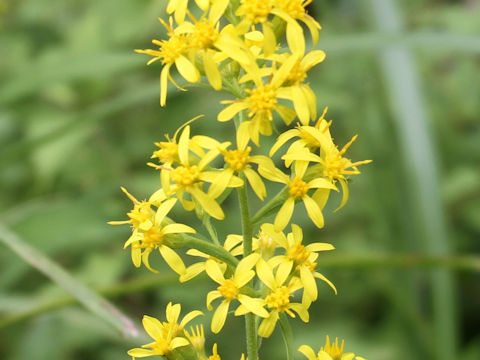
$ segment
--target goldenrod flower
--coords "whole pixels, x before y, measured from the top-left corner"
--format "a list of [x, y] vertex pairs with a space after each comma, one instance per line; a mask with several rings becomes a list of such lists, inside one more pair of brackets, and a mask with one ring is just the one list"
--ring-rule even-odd
[[183, 233], [195, 233], [194, 229], [186, 225], [174, 223], [163, 226], [162, 223], [169, 212], [175, 204], [178, 199], [169, 199], [162, 203], [158, 208], [154, 216], [143, 223], [141, 227], [135, 229], [131, 237], [125, 243], [124, 248], [131, 246], [131, 255], [133, 263], [136, 267], [140, 267], [142, 262], [151, 272], [158, 272], [151, 268], [149, 262], [149, 255], [154, 249], [158, 249], [161, 255], [167, 263], [176, 273], [181, 274], [185, 272], [185, 265], [179, 256], [170, 248], [164, 244], [165, 237], [170, 234]]
[[290, 296], [302, 286], [295, 281], [290, 281], [288, 285], [284, 285], [289, 275], [276, 270], [275, 276], [271, 267], [263, 259], [259, 259], [257, 265], [257, 274], [261, 281], [267, 286], [270, 291], [263, 301], [266, 306], [270, 311], [269, 316], [262, 321], [258, 329], [258, 335], [264, 337], [269, 337], [273, 331], [279, 318], [279, 313], [284, 312], [290, 316], [295, 317], [294, 311], [299, 315], [303, 322], [309, 322], [309, 316], [306, 304], [290, 302]]
[[[217, 172], [204, 170], [220, 153], [219, 149], [228, 146], [228, 142], [220, 144], [212, 139], [205, 136], [199, 136], [195, 142], [189, 141], [190, 135], [190, 127], [186, 126], [179, 139], [178, 146], [178, 152], [179, 164], [175, 167], [169, 170], [162, 169], [161, 177], [162, 183], [162, 188], [150, 197], [156, 200], [176, 194], [183, 206], [187, 210], [193, 210], [195, 206], [195, 202], [201, 206], [206, 213], [217, 219], [223, 219], [224, 215], [223, 211], [213, 196], [207, 194], [203, 189], [204, 182], [211, 182], [215, 181]], [[218, 144], [218, 147], [212, 149], [199, 159], [195, 159], [195, 163], [190, 157], [190, 151], [193, 146], [198, 146], [209, 149], [213, 144]], [[243, 181], [234, 175], [227, 187], [237, 187], [243, 185]], [[194, 201], [183, 198], [185, 193], [189, 193]]]
[[188, 49], [188, 39], [186, 35], [181, 34], [177, 35], [174, 31], [171, 20], [168, 26], [162, 19], [158, 19], [168, 31], [169, 37], [167, 40], [152, 40], [152, 44], [159, 46], [159, 50], [148, 49], [142, 50], [137, 48], [135, 52], [152, 56], [154, 57], [146, 63], [149, 65], [158, 60], [160, 60], [164, 66], [161, 71], [160, 78], [161, 93], [160, 94], [160, 102], [161, 106], [165, 106], [167, 93], [168, 79], [170, 79], [174, 85], [178, 86], [173, 80], [170, 75], [170, 68], [175, 64], [176, 67], [181, 76], [187, 81], [193, 83], [200, 81], [200, 74], [194, 65], [186, 56]]
[[311, 34], [314, 46], [318, 42], [319, 32], [321, 28], [320, 24], [312, 17], [308, 15], [305, 9], [313, 0], [274, 0], [275, 5], [275, 9], [272, 13], [280, 17], [286, 21], [287, 27], [286, 31], [287, 41], [292, 52], [303, 54], [305, 47], [305, 42], [303, 32], [297, 22], [292, 21], [293, 19], [302, 21], [308, 28]]
[[290, 275], [292, 269], [297, 276], [297, 273], [304, 288], [304, 292], [310, 301], [315, 301], [318, 295], [315, 278], [319, 278], [327, 283], [336, 293], [337, 291], [334, 285], [323, 275], [314, 271], [317, 264], [314, 262], [318, 256], [317, 252], [333, 250], [334, 246], [330, 244], [317, 242], [306, 245], [302, 245], [303, 235], [302, 230], [298, 225], [292, 224], [292, 232], [285, 237], [277, 236], [276, 240], [280, 246], [285, 249], [285, 254], [276, 256], [267, 262], [274, 268], [278, 266], [277, 271], [284, 277]]
[[121, 189], [133, 203], [134, 207], [131, 211], [127, 213], [129, 220], [115, 221], [109, 221], [108, 224], [113, 225], [118, 225], [131, 224], [133, 229], [138, 229], [142, 227], [148, 221], [153, 217], [155, 213], [151, 208], [152, 204], [150, 201], [142, 200], [144, 201], [139, 201], [132, 195], [122, 186]]
[[232, 277], [226, 280], [220, 267], [216, 261], [207, 261], [206, 266], [206, 271], [210, 278], [220, 285], [216, 290], [210, 291], [207, 295], [207, 309], [212, 310], [211, 302], [216, 299], [222, 297], [224, 298], [217, 308], [213, 316], [211, 326], [212, 332], [217, 333], [223, 328], [228, 312], [230, 304], [233, 300], [237, 300], [250, 312], [265, 318], [268, 314], [264, 308], [261, 300], [252, 298], [251, 297], [241, 293], [241, 288], [247, 284], [256, 274], [252, 269], [258, 260], [259, 254], [251, 254], [241, 260], [238, 264]]
[[250, 139], [258, 146], [259, 140], [259, 134], [270, 136], [272, 132], [273, 111], [277, 112], [288, 126], [295, 116], [295, 112], [288, 108], [278, 103], [278, 99], [288, 99], [293, 101], [292, 95], [290, 90], [282, 86], [297, 60], [297, 56], [292, 56], [280, 66], [268, 83], [264, 84], [261, 78], [262, 74], [256, 66], [244, 67], [248, 74], [249, 73], [256, 86], [255, 88], [245, 90], [249, 95], [244, 99], [230, 100], [222, 101], [222, 104], [231, 104], [218, 114], [218, 121], [224, 122], [232, 119], [237, 113], [248, 109], [248, 116], [249, 120], [244, 122], [247, 126]]
[[140, 348], [135, 348], [128, 351], [128, 354], [134, 358], [137, 357], [145, 357], [159, 355], [163, 356], [180, 347], [189, 345], [189, 341], [184, 337], [184, 329], [185, 325], [196, 317], [203, 314], [199, 311], [192, 311], [185, 316], [179, 324], [178, 321], [182, 305], [169, 303], [166, 309], [166, 316], [167, 322], [160, 322], [158, 319], [145, 315], [142, 321], [144, 327], [149, 336], [154, 340], [154, 342], [144, 345]]
[[334, 343], [330, 344], [330, 340], [327, 334], [325, 347], [321, 347], [316, 356], [314, 350], [310, 346], [304, 345], [299, 347], [298, 351], [305, 355], [309, 360], [366, 360], [364, 357], [357, 356], [353, 353], [343, 353], [344, 349], [344, 341], [339, 345], [337, 337]]
[[269, 180], [286, 184], [288, 187], [288, 196], [278, 212], [274, 222], [275, 230], [280, 231], [286, 227], [292, 216], [296, 200], [301, 200], [304, 204], [308, 215], [315, 225], [321, 229], [324, 225], [324, 220], [322, 212], [323, 204], [320, 204], [308, 195], [309, 190], [314, 189], [330, 189], [337, 190], [334, 184], [323, 178], [316, 178], [307, 182], [303, 180], [307, 167], [305, 162], [295, 162], [295, 174], [292, 179], [274, 166], [273, 160], [261, 167], [259, 170], [262, 175]]
[[219, 149], [223, 156], [227, 167], [219, 172], [218, 171], [215, 179], [210, 186], [208, 194], [215, 198], [221, 195], [231, 181], [232, 177], [236, 174], [243, 173], [257, 196], [262, 200], [263, 200], [266, 195], [266, 189], [262, 180], [255, 170], [253, 170], [250, 164], [262, 164], [268, 160], [267, 157], [260, 155], [250, 155], [251, 147], [247, 146], [249, 141], [248, 130], [245, 123], [240, 125], [240, 126], [236, 134], [237, 142], [237, 149], [233, 150]]
[[212, 351], [212, 355], [208, 357], [208, 360], [221, 360], [221, 358], [219, 354], [218, 355], [217, 346], [216, 342], [213, 346]]
[[359, 136], [355, 135], [340, 151], [334, 143], [329, 130], [330, 124], [322, 117], [315, 127], [300, 127], [307, 132], [310, 143], [312, 143], [311, 137], [320, 144], [320, 156], [314, 153], [307, 147], [303, 149], [298, 146], [292, 146], [282, 158], [285, 162], [298, 161], [317, 162], [320, 166], [319, 173], [334, 185], [338, 180], [341, 186], [343, 195], [341, 203], [336, 210], [338, 210], [344, 206], [348, 200], [349, 192], [346, 176], [360, 174], [357, 166], [370, 163], [372, 160], [366, 160], [354, 162], [342, 156]]
[[198, 324], [195, 328], [191, 327], [190, 326], [190, 331], [185, 330], [185, 335], [192, 345], [201, 359], [206, 357], [205, 354], [205, 347], [204, 349], [205, 341], [205, 336], [204, 329], [203, 325], [198, 326]]

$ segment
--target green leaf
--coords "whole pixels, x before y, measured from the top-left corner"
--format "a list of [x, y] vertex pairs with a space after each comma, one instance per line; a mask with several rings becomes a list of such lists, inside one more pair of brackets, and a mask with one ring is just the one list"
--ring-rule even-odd
[[285, 344], [287, 357], [285, 358], [288, 360], [294, 360], [294, 351], [293, 336], [290, 324], [289, 323], [288, 319], [285, 313], [280, 313], [279, 316], [280, 327], [282, 335], [283, 340]]

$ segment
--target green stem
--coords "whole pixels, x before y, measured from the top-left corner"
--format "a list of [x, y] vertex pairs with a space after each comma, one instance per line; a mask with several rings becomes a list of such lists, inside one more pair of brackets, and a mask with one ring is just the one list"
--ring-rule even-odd
[[216, 245], [220, 246], [220, 242], [219, 242], [217, 233], [214, 227], [212, 226], [211, 221], [211, 217], [209, 216], [205, 216], [202, 222], [204, 226], [208, 232], [211, 238]]
[[180, 245], [171, 247], [183, 247], [188, 246], [203, 252], [216, 258], [224, 262], [231, 267], [234, 268], [238, 265], [238, 260], [226, 250], [221, 246], [211, 243], [202, 240], [190, 235], [183, 234], [179, 235], [170, 235], [167, 241], [167, 246], [172, 245]]
[[288, 187], [286, 187], [283, 189], [274, 197], [259, 210], [258, 210], [256, 214], [252, 217], [251, 222], [252, 225], [257, 223], [265, 217], [269, 215], [278, 207], [282, 206], [281, 205], [284, 201], [286, 197], [286, 191]]

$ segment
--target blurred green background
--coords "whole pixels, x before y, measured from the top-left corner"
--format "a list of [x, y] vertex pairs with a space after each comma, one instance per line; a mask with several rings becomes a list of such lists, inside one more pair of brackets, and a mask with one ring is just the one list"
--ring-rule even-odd
[[[329, 105], [328, 119], [334, 119], [332, 130], [337, 144], [345, 144], [356, 132], [360, 136], [348, 153], [353, 160], [373, 159], [351, 183], [351, 200], [341, 212], [333, 213], [338, 198], [334, 198], [325, 211], [326, 227], [318, 232], [300, 210], [294, 221], [303, 225], [307, 240], [332, 242], [338, 250], [323, 256], [319, 269], [335, 283], [340, 293], [335, 297], [326, 285], [319, 284], [320, 298], [312, 307], [310, 324], [293, 321], [295, 345], [307, 344], [318, 350], [327, 334], [346, 339], [346, 349], [373, 360], [453, 359], [474, 360], [480, 359], [480, 141], [480, 0], [317, 0], [308, 8], [324, 27], [318, 47], [327, 51], [327, 60], [311, 71], [310, 81], [318, 97], [318, 108]], [[150, 39], [161, 37], [162, 28], [155, 18], [164, 15], [165, 0], [0, 0], [0, 238], [16, 236], [56, 261], [81, 282], [99, 291], [139, 325], [143, 313], [162, 318], [167, 301], [181, 302], [184, 310], [205, 309], [203, 295], [212, 287], [205, 278], [179, 287], [173, 275], [155, 258], [152, 263], [163, 271], [156, 276], [144, 268], [135, 269], [122, 247], [129, 234], [129, 228], [107, 226], [106, 221], [124, 219], [132, 204], [118, 189], [123, 185], [142, 200], [159, 187], [157, 172], [145, 165], [157, 141], [197, 114], [207, 115], [193, 125], [194, 131], [228, 138], [229, 126], [220, 127], [214, 119], [227, 95], [196, 89], [181, 94], [171, 86], [166, 108], [159, 107], [159, 63], [146, 68], [147, 57], [134, 54], [133, 49], [150, 47]], [[9, 360], [128, 359], [126, 349], [145, 343], [145, 338], [125, 338], [107, 322], [78, 305], [64, 291], [13, 253], [10, 246], [0, 245], [0, 358]], [[240, 340], [243, 322], [231, 315], [222, 334], [206, 338], [209, 349], [216, 341], [225, 360], [238, 359], [245, 346]], [[285, 358], [279, 330], [262, 345], [261, 359]], [[233, 200], [226, 203], [227, 222], [218, 223], [220, 235], [239, 230], [237, 204]], [[178, 222], [188, 222], [188, 214], [177, 211]]]

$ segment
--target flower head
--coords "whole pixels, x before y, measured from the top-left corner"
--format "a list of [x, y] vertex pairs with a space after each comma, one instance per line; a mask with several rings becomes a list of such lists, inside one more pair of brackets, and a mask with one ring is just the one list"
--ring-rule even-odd
[[335, 342], [330, 344], [330, 340], [327, 334], [325, 346], [319, 349], [317, 356], [314, 351], [310, 346], [304, 345], [300, 346], [298, 350], [308, 358], [308, 360], [366, 360], [364, 357], [357, 356], [353, 353], [344, 353], [344, 343], [343, 339], [340, 346], [339, 343], [338, 338], [335, 339]]
[[190, 344], [188, 340], [184, 336], [184, 326], [196, 317], [203, 314], [199, 311], [192, 311], [185, 316], [179, 324], [178, 321], [182, 305], [169, 303], [166, 309], [167, 322], [161, 322], [157, 319], [146, 315], [143, 318], [142, 322], [145, 329], [148, 334], [154, 341], [139, 348], [135, 348], [128, 351], [128, 354], [134, 358], [137, 357], [145, 357], [159, 355], [163, 356], [166, 355], [178, 347], [186, 346]]

